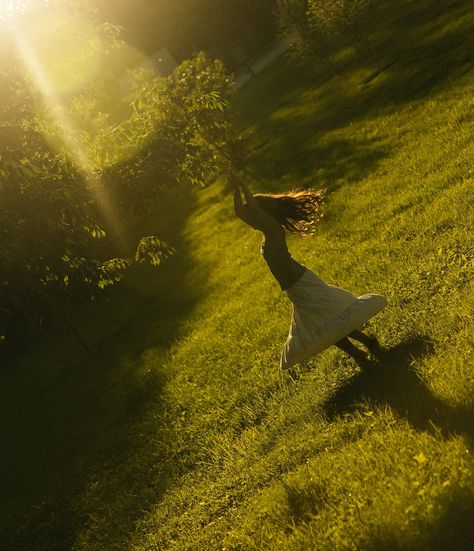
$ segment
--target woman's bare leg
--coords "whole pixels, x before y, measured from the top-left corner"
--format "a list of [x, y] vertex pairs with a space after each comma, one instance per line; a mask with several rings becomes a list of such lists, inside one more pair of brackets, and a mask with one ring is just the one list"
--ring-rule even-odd
[[377, 338], [373, 336], [366, 335], [366, 334], [359, 330], [355, 330], [347, 336], [360, 342], [366, 346], [373, 356], [377, 356], [381, 354], [382, 350]]
[[346, 337], [335, 343], [335, 346], [342, 350], [353, 358], [358, 363], [366, 364], [368, 360], [366, 353], [359, 349], [350, 342], [347, 337]]
[[366, 345], [368, 345], [372, 342], [373, 338], [359, 330], [354, 330], [347, 336], [362, 343]]

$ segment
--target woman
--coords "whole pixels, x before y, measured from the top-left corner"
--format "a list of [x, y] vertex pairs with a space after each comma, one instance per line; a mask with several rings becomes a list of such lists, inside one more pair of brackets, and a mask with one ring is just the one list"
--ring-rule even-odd
[[[358, 297], [347, 291], [325, 283], [309, 269], [293, 259], [287, 248], [285, 230], [303, 236], [311, 232], [312, 226], [317, 218], [324, 192], [311, 190], [277, 195], [273, 194], [260, 194], [252, 195], [244, 182], [234, 174], [230, 174], [230, 179], [234, 187], [234, 204], [236, 215], [251, 227], [264, 233], [261, 252], [272, 273], [293, 304], [293, 311], [289, 335], [281, 355], [280, 368], [284, 371], [327, 348], [333, 344], [351, 356], [361, 365], [366, 365], [368, 361], [367, 354], [352, 344], [348, 337], [362, 343], [375, 358], [380, 354], [381, 348], [376, 338], [364, 334], [360, 329], [365, 322], [386, 306], [386, 300], [382, 295], [369, 294]], [[242, 199], [241, 189], [245, 198], [245, 205]]]

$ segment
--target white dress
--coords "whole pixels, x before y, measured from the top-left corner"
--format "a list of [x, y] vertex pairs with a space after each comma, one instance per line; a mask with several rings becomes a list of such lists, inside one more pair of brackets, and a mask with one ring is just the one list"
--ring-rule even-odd
[[280, 364], [281, 369], [285, 370], [322, 351], [347, 336], [354, 330], [359, 329], [372, 317], [384, 308], [387, 303], [385, 297], [375, 294], [368, 294], [358, 297], [348, 291], [326, 283], [317, 276], [310, 269], [306, 269], [302, 276], [292, 285], [285, 290], [293, 306], [292, 319], [288, 337], [282, 352]]

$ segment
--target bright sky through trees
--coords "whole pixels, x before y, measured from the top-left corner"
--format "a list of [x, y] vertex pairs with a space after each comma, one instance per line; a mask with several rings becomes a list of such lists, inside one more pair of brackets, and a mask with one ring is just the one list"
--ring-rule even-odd
[[[83, 170], [85, 180], [95, 193], [104, 215], [111, 227], [117, 228], [119, 225], [110, 207], [109, 202], [91, 175], [95, 167], [88, 149], [79, 137], [79, 133], [67, 111], [67, 101], [75, 92], [79, 92], [93, 81], [103, 67], [106, 47], [101, 36], [93, 22], [70, 14], [67, 10], [49, 9], [44, 5], [42, 10], [38, 10], [34, 17], [28, 17], [27, 7], [34, 8], [33, 1], [0, 1], [0, 12], [5, 23], [5, 31], [18, 54], [25, 71], [42, 97], [46, 109], [45, 116], [58, 128], [61, 144], [53, 144], [66, 149], [77, 166]], [[21, 13], [25, 17], [15, 17]]]
[[14, 14], [23, 12], [26, 6], [26, 2], [19, 0], [0, 0], [0, 19], [5, 19], [13, 16]]
[[110, 60], [107, 56], [112, 48], [123, 64], [122, 70], [125, 79], [127, 69], [146, 64], [146, 56], [122, 41], [115, 41], [113, 30], [108, 30], [64, 2], [51, 3], [44, 0], [0, 0], [0, 12], [3, 23], [0, 27], [2, 34], [17, 53], [26, 72], [47, 105], [49, 117], [54, 119], [61, 129], [64, 142], [78, 165], [86, 169], [93, 168], [93, 162], [83, 145], [74, 137], [75, 131], [73, 122], [69, 120], [65, 108], [75, 95], [85, 91], [106, 73]]
[[[23, 64], [43, 97], [51, 115], [60, 127], [66, 144], [72, 156], [79, 165], [85, 168], [87, 163], [80, 145], [69, 122], [61, 101], [61, 95], [78, 88], [82, 83], [95, 73], [100, 63], [97, 59], [88, 59], [81, 55], [81, 51], [84, 47], [82, 32], [74, 32], [67, 44], [63, 41], [60, 31], [59, 21], [45, 14], [44, 19], [36, 20], [33, 26], [26, 21], [24, 26], [11, 19], [8, 29], [20, 55]], [[65, 61], [68, 57], [72, 61], [66, 65]], [[14, 2], [8, 2], [12, 10]], [[20, 3], [16, 6], [20, 9]]]

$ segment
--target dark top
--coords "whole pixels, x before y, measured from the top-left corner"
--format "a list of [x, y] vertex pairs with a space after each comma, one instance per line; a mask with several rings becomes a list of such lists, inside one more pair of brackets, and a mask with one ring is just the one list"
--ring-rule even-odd
[[261, 248], [261, 252], [269, 268], [279, 284], [282, 290], [286, 290], [300, 278], [306, 270], [306, 267], [300, 264], [292, 258], [285, 243], [266, 239], [264, 239]]

